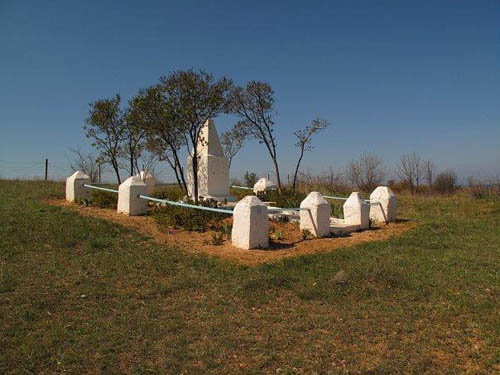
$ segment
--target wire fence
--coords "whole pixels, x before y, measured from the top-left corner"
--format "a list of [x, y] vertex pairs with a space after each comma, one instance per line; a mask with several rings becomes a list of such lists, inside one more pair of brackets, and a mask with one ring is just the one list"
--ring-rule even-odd
[[[36, 180], [63, 181], [74, 172], [68, 160], [41, 159], [37, 161], [28, 161], [0, 160], [0, 179], [17, 179]], [[159, 184], [173, 184], [177, 183], [175, 176], [166, 164], [162, 163], [158, 163], [154, 169], [154, 176]], [[108, 166], [102, 165], [101, 178], [99, 182], [117, 184], [117, 179], [115, 172]], [[230, 175], [230, 180], [239, 184], [246, 184], [245, 175], [253, 172], [246, 170], [231, 170]], [[256, 174], [257, 179], [261, 177], [267, 177], [273, 179], [273, 173], [269, 169]], [[120, 173], [122, 181], [128, 177], [128, 172], [123, 169]]]

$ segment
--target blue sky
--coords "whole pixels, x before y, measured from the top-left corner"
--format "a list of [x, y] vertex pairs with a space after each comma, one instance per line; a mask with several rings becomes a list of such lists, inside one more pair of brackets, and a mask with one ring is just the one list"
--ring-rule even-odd
[[[204, 68], [218, 76], [227, 75], [240, 84], [255, 79], [271, 83], [276, 95], [278, 151], [283, 175], [291, 172], [297, 156], [292, 133], [317, 116], [330, 120], [332, 126], [315, 140], [315, 149], [305, 157], [303, 166], [317, 171], [341, 167], [364, 151], [373, 151], [383, 158], [387, 167], [393, 168], [401, 153], [416, 151], [423, 157], [433, 159], [440, 169], [453, 168], [462, 176], [500, 176], [499, 1], [175, 1], [0, 1], [0, 161], [31, 163], [48, 158], [57, 164], [65, 161], [71, 147], [90, 148], [82, 129], [89, 101], [119, 93], [128, 100], [141, 88], [155, 83], [160, 76], [177, 69]], [[273, 169], [263, 145], [250, 141], [233, 162], [233, 175], [249, 169], [261, 173]], [[216, 119], [219, 132], [230, 127], [234, 119], [222, 116]]]

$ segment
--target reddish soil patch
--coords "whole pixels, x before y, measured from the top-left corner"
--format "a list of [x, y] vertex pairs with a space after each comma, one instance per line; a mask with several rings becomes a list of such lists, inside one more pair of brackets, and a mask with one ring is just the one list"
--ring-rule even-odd
[[233, 247], [229, 238], [225, 238], [222, 245], [216, 246], [209, 244], [214, 232], [208, 231], [204, 233], [186, 231], [179, 229], [169, 229], [163, 232], [151, 216], [129, 216], [117, 213], [114, 209], [105, 209], [94, 207], [85, 207], [62, 200], [49, 200], [48, 204], [56, 206], [68, 207], [77, 211], [82, 215], [96, 217], [118, 223], [135, 230], [140, 233], [152, 236], [156, 242], [179, 246], [182, 250], [193, 253], [202, 253], [231, 260], [241, 264], [250, 265], [257, 265], [262, 263], [276, 261], [284, 258], [322, 252], [329, 252], [342, 248], [356, 245], [364, 242], [385, 240], [401, 234], [415, 226], [413, 222], [398, 222], [359, 232], [354, 232], [348, 235], [317, 239], [303, 240], [298, 224], [270, 222], [271, 236], [270, 248], [263, 250], [244, 250]]

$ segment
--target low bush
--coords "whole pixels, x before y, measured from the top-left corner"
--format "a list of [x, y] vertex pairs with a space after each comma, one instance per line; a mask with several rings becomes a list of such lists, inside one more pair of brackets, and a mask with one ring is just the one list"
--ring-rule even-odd
[[232, 188], [231, 186], [230, 191], [230, 195], [236, 198], [238, 201], [249, 195], [254, 195], [253, 190], [244, 189], [236, 188]]
[[[153, 212], [153, 217], [158, 224], [163, 227], [168, 227], [179, 228], [190, 231], [195, 231], [204, 232], [208, 230], [214, 230], [221, 231], [223, 226], [223, 220], [227, 218], [227, 214], [177, 206], [167, 205], [168, 206], [156, 208]], [[200, 201], [200, 206], [211, 207], [217, 207], [217, 202], [213, 200]], [[193, 202], [189, 202], [188, 203], [193, 204]]]
[[171, 186], [163, 186], [157, 187], [155, 192], [152, 196], [159, 199], [164, 199], [174, 201], [178, 201], [182, 200], [185, 195], [185, 194], [184, 190], [180, 187], [175, 185]]
[[433, 184], [433, 187], [436, 192], [443, 194], [450, 194], [454, 192], [457, 188], [457, 174], [453, 171], [444, 171], [437, 175]]
[[306, 198], [306, 194], [298, 191], [294, 191], [289, 189], [282, 189], [281, 193], [277, 190], [271, 190], [263, 192], [258, 193], [257, 195], [262, 201], [273, 202], [277, 207], [286, 208], [296, 208], [300, 207], [300, 203]]
[[336, 202], [330, 202], [331, 210], [331, 216], [334, 217], [341, 219], [345, 218], [344, 217], [343, 209], [343, 205]]
[[118, 195], [115, 193], [108, 192], [104, 191], [92, 191], [92, 194], [90, 200], [90, 205], [95, 206], [102, 208], [116, 208], [117, 206]]

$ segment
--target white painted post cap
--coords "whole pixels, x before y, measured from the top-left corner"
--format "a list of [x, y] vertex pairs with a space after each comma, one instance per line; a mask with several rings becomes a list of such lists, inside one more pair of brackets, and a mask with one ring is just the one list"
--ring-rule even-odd
[[343, 206], [344, 222], [347, 224], [359, 225], [361, 229], [368, 229], [370, 225], [370, 216], [369, 218], [370, 207], [362, 198], [359, 192], [353, 192], [346, 201]]
[[330, 205], [319, 192], [312, 192], [300, 203], [300, 229], [310, 231], [315, 237], [322, 237], [330, 235], [330, 223], [331, 209]]
[[66, 200], [72, 202], [79, 201], [77, 200], [88, 198], [90, 197], [90, 191], [82, 185], [86, 184], [90, 184], [91, 180], [89, 176], [87, 176], [84, 172], [80, 171], [76, 171], [70, 176], [66, 180]]
[[397, 198], [390, 188], [386, 186], [379, 186], [371, 193], [370, 198], [370, 219], [375, 222], [383, 222], [387, 223], [395, 220], [396, 216]]
[[269, 222], [267, 208], [256, 196], [247, 196], [239, 201], [235, 207], [233, 213], [232, 244], [236, 247], [244, 249], [265, 248], [269, 247]]
[[147, 185], [143, 182], [139, 176], [131, 176], [120, 185], [119, 187], [117, 212], [127, 214], [130, 216], [142, 215], [147, 213], [147, 200], [137, 197], [140, 195], [146, 195], [147, 191]]
[[254, 193], [256, 194], [259, 192], [261, 192], [269, 190], [273, 190], [277, 188], [277, 185], [273, 182], [265, 177], [259, 179], [256, 183], [253, 188]]

